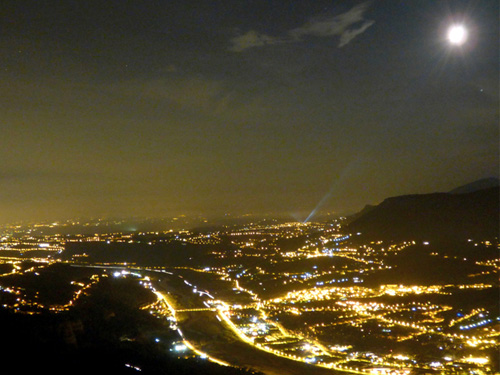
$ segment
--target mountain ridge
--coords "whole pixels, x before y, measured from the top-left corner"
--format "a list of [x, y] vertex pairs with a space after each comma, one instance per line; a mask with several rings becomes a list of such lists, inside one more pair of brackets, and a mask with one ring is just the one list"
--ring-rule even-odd
[[500, 180], [495, 177], [489, 177], [474, 181], [470, 183], [460, 186], [448, 192], [451, 194], [460, 194], [469, 193], [490, 188], [492, 187], [496, 187], [500, 186]]
[[[426, 194], [415, 194], [392, 197], [387, 198], [377, 206], [366, 209], [356, 214], [348, 226], [351, 233], [361, 232], [365, 236], [380, 239], [388, 239], [392, 240], [403, 239], [411, 240], [416, 239], [451, 238], [457, 239], [478, 238], [491, 239], [499, 236], [500, 188], [496, 186], [463, 193], [454, 193], [458, 188], [446, 193], [442, 192]], [[475, 183], [464, 185], [469, 187]]]

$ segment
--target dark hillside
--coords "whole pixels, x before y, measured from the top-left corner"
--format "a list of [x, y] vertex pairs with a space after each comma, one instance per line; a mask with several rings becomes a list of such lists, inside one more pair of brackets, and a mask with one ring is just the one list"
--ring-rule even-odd
[[431, 194], [411, 195], [388, 198], [371, 210], [362, 215], [351, 223], [348, 228], [352, 232], [360, 232], [365, 236], [372, 238], [397, 240], [398, 239], [444, 239], [448, 238], [459, 239], [475, 238], [480, 239], [491, 239], [499, 236], [499, 188], [495, 187], [464, 194], [437, 193]]
[[498, 178], [490, 177], [491, 178], [486, 178], [478, 180], [468, 184], [461, 186], [450, 191], [449, 193], [454, 194], [463, 194], [475, 192], [481, 190], [487, 189], [500, 186], [500, 182]]

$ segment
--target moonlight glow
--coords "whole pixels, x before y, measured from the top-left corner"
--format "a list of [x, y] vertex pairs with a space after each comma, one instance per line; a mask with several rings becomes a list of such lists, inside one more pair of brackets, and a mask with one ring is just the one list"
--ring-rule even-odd
[[454, 25], [449, 28], [447, 36], [450, 43], [454, 45], [462, 45], [467, 39], [467, 31], [464, 26], [460, 25]]

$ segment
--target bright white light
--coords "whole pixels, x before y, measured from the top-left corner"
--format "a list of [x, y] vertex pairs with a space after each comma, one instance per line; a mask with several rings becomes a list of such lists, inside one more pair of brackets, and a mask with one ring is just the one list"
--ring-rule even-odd
[[448, 34], [447, 34], [449, 42], [452, 44], [457, 45], [462, 45], [467, 39], [467, 31], [464, 26], [460, 25], [452, 25], [448, 30]]
[[481, 364], [485, 364], [489, 362], [489, 359], [487, 358], [481, 358], [467, 357], [469, 358], [464, 358], [465, 361], [471, 363]]

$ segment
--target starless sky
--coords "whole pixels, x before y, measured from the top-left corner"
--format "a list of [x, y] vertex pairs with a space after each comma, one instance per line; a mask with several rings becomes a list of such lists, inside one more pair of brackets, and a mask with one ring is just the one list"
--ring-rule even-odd
[[[181, 0], [147, 1], [7, 0], [0, 3], [0, 161], [0, 221], [54, 219], [86, 215], [175, 215], [183, 213], [281, 213], [307, 215], [315, 208], [345, 213], [394, 195], [445, 191], [480, 178], [498, 175], [499, 61], [499, 6], [497, 0], [432, 1], [422, 0], [327, 1], [229, 0], [199, 1]], [[459, 22], [468, 29], [468, 41], [462, 46], [452, 45], [445, 39], [448, 26]]]

